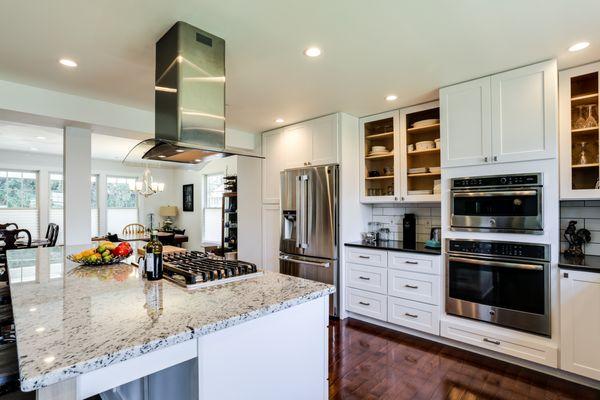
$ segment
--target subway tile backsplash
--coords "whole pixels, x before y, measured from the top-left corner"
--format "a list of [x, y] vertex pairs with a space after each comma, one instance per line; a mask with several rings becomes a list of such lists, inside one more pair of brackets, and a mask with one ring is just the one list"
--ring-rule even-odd
[[569, 247], [563, 236], [564, 231], [568, 225], [569, 221], [573, 220], [577, 221], [576, 229], [587, 228], [591, 233], [591, 242], [585, 245], [584, 250], [587, 255], [600, 255], [600, 201], [561, 201], [560, 206], [560, 226], [561, 252]]
[[432, 227], [441, 227], [441, 222], [440, 215], [441, 209], [439, 204], [431, 203], [424, 203], [420, 204], [410, 204], [398, 206], [397, 204], [377, 204], [372, 206], [372, 221], [382, 223], [382, 227], [388, 227], [391, 232], [391, 240], [402, 240], [403, 236], [402, 228], [402, 222], [404, 215], [410, 213], [415, 214], [417, 224], [416, 229], [418, 242], [424, 242], [428, 240], [430, 236], [430, 231]]

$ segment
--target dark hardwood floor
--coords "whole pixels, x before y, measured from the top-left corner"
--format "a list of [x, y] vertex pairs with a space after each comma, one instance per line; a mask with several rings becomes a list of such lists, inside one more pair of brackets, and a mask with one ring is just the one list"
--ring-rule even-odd
[[600, 392], [593, 389], [507, 363], [355, 320], [347, 319], [343, 321], [332, 320], [330, 326], [330, 366], [329, 371], [330, 399], [388, 399], [392, 400], [409, 399], [500, 399], [504, 400], [533, 399], [600, 399]]

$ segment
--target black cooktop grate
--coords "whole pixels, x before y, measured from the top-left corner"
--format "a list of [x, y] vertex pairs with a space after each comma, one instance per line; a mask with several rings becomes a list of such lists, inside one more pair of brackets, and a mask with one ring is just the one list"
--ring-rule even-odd
[[214, 258], [206, 253], [195, 251], [186, 251], [188, 252], [168, 253], [163, 256], [164, 263], [163, 268], [166, 275], [172, 278], [177, 275], [185, 278], [186, 285], [190, 285], [239, 276], [258, 272], [256, 265], [251, 263], [237, 260], [227, 260], [218, 258]]

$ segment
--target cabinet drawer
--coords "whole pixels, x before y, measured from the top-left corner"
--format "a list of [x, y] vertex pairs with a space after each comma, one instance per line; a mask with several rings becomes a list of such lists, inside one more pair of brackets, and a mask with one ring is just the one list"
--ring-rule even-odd
[[395, 270], [388, 270], [388, 295], [435, 305], [439, 305], [440, 299], [440, 277], [436, 276], [412, 272]]
[[388, 297], [388, 322], [400, 325], [433, 334], [439, 335], [439, 321], [440, 315], [439, 306], [435, 306], [403, 299]]
[[387, 298], [385, 295], [374, 293], [352, 288], [347, 288], [347, 310], [353, 312], [385, 321], [387, 320]]
[[385, 268], [387, 267], [387, 252], [383, 250], [373, 250], [361, 248], [351, 247], [346, 247], [347, 257], [347, 262], [355, 263], [364, 265], [368, 265]]
[[350, 263], [346, 263], [346, 269], [347, 285], [354, 288], [361, 289], [383, 294], [387, 294], [387, 270], [382, 268], [361, 265]]
[[432, 256], [432, 258], [428, 258], [424, 256], [407, 256], [406, 253], [388, 252], [388, 264], [389, 268], [407, 271], [438, 275], [440, 274], [440, 265], [439, 256]]
[[541, 364], [547, 365], [556, 368], [558, 364], [558, 349], [551, 344], [549, 340], [533, 338], [529, 339], [522, 334], [517, 333], [509, 335], [493, 328], [478, 328], [469, 324], [464, 324], [452, 321], [441, 320], [441, 336], [509, 355]]

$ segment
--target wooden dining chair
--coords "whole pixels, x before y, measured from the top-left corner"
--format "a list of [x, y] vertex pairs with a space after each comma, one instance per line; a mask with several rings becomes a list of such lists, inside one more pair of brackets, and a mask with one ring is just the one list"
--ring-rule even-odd
[[54, 247], [56, 244], [58, 237], [59, 231], [59, 227], [57, 224], [53, 223], [49, 223], [47, 229], [46, 236], [45, 236], [49, 243], [44, 246], [46, 247]]
[[125, 226], [122, 231], [123, 235], [141, 235], [145, 233], [146, 232], [146, 228], [141, 224], [137, 223], [133, 223]]
[[[3, 230], [1, 231], [5, 245], [2, 249], [4, 253], [8, 250], [20, 248], [30, 248], [32, 241], [31, 233], [26, 229], [14, 229], [10, 230]], [[23, 232], [26, 237], [26, 242], [20, 242], [17, 246], [17, 240], [24, 239], [20, 236]]]

